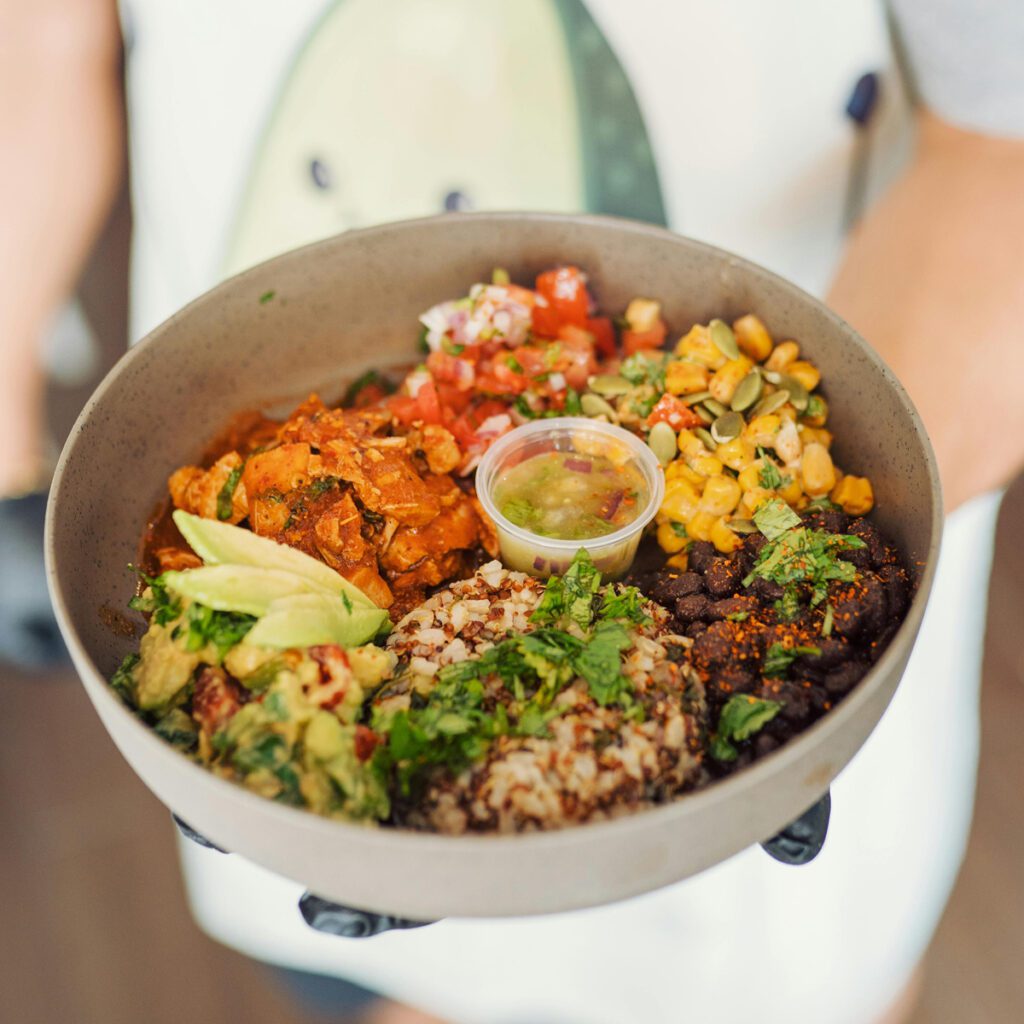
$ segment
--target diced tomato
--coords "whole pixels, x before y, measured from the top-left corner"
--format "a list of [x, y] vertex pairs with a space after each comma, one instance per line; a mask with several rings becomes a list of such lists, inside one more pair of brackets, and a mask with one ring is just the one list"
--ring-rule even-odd
[[634, 331], [626, 328], [622, 334], [622, 345], [624, 355], [631, 355], [639, 351], [657, 349], [661, 348], [664, 343], [667, 331], [666, 324], [660, 319], [653, 328], [643, 331]]
[[409, 425], [417, 421], [433, 424], [440, 424], [444, 421], [436, 384], [431, 379], [421, 385], [415, 396], [393, 396], [388, 403], [394, 416], [403, 424]]
[[596, 351], [602, 358], [613, 358], [616, 353], [616, 339], [614, 327], [611, 318], [604, 316], [588, 318], [586, 325], [587, 329], [593, 337]]
[[480, 425], [492, 416], [506, 413], [509, 407], [507, 403], [497, 399], [484, 399], [449, 423], [448, 428], [455, 437], [460, 446], [464, 450], [479, 440], [476, 432]]
[[568, 324], [583, 328], [586, 324], [590, 302], [582, 272], [577, 267], [563, 266], [540, 274], [536, 280], [537, 300], [532, 311], [533, 332], [542, 337], [554, 338], [561, 326]]
[[443, 409], [449, 410], [456, 415], [468, 408], [472, 401], [473, 396], [472, 391], [463, 390], [451, 384], [437, 383], [437, 390], [440, 403]]
[[658, 422], [666, 422], [676, 431], [686, 428], [702, 426], [703, 422], [697, 413], [675, 396], [668, 394], [664, 394], [654, 407], [648, 416], [646, 422], [649, 427]]
[[382, 737], [363, 724], [357, 724], [355, 728], [354, 741], [354, 751], [358, 760], [364, 762], [370, 758], [378, 745], [383, 742]]

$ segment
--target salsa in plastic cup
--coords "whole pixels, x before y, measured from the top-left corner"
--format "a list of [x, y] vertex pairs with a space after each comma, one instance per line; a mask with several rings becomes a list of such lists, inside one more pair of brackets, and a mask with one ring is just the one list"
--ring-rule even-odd
[[579, 549], [585, 548], [605, 578], [622, 577], [633, 562], [643, 531], [660, 506], [664, 495], [664, 474], [654, 453], [639, 437], [619, 427], [581, 416], [538, 420], [514, 429], [490, 446], [477, 469], [476, 488], [482, 506], [496, 524], [502, 559], [509, 568], [542, 577], [565, 572]]

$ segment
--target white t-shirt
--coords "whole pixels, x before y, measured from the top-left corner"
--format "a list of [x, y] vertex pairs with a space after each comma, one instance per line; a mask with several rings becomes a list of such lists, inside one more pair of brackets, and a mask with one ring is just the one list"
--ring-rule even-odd
[[[841, 251], [844, 196], [860, 145], [843, 109], [860, 74], [880, 71], [883, 97], [872, 130], [868, 191], [878, 190], [907, 152], [906, 107], [890, 55], [883, 13], [873, 0], [824, 5], [817, 0], [630, 0], [518, 0], [515, 5], [494, 0], [218, 0], [125, 0], [135, 224], [132, 321], [136, 338], [230, 271], [282, 250], [347, 228], [471, 203], [478, 208], [606, 209], [631, 192], [675, 229], [751, 257], [820, 295]], [[969, 828], [977, 747], [977, 689], [985, 593], [996, 503], [988, 497], [952, 518], [933, 599], [906, 677], [878, 730], [833, 788], [833, 822], [824, 852], [810, 867], [787, 869], [754, 848], [688, 882], [615, 906], [549, 918], [491, 922], [446, 921], [415, 931], [354, 942], [306, 929], [295, 906], [302, 888], [243, 861], [184, 844], [182, 854], [193, 913], [211, 936], [268, 962], [352, 978], [456, 1020], [471, 1022], [789, 1021], [795, 1016], [821, 1024], [861, 1024], [881, 1012], [905, 982], [927, 944], [952, 885]], [[600, 103], [580, 96], [580, 81], [592, 84]]]

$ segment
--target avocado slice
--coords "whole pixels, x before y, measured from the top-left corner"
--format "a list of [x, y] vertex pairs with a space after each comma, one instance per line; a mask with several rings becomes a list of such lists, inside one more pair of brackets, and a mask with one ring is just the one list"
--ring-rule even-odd
[[322, 594], [337, 597], [337, 591], [330, 591], [306, 578], [285, 570], [262, 568], [245, 565], [211, 565], [182, 571], [168, 571], [162, 576], [169, 590], [179, 595], [219, 611], [248, 614], [259, 617], [265, 615], [275, 600], [299, 594]]
[[310, 593], [278, 598], [271, 604], [265, 616], [259, 620], [246, 637], [247, 643], [258, 646], [284, 649], [334, 643], [346, 647], [354, 647], [369, 642], [388, 621], [386, 610], [347, 603], [340, 597], [327, 594]]
[[201, 518], [179, 509], [173, 512], [173, 520], [184, 538], [199, 557], [209, 565], [229, 565], [281, 570], [300, 576], [332, 594], [345, 594], [353, 605], [376, 610], [376, 605], [357, 587], [327, 565], [296, 549], [259, 536], [247, 529], [214, 520]]

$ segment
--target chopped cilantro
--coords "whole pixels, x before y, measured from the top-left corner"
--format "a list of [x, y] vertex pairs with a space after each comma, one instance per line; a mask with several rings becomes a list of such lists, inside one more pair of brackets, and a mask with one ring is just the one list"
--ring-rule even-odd
[[678, 537], [685, 538], [689, 537], [685, 524], [671, 520], [670, 524], [673, 531]]
[[422, 326], [419, 332], [417, 343], [417, 349], [422, 353], [430, 353], [430, 346], [428, 340], [429, 329], [425, 326]]
[[577, 673], [587, 681], [590, 694], [602, 706], [622, 702], [624, 696], [631, 690], [631, 684], [622, 672], [620, 654], [630, 647], [632, 642], [626, 630], [620, 623], [605, 621], [597, 624], [589, 641], [572, 663]]
[[783, 500], [776, 498], [761, 505], [755, 512], [753, 516], [754, 521], [760, 531], [771, 542], [792, 528], [800, 525], [800, 518]]
[[516, 399], [514, 405], [515, 409], [526, 419], [532, 420], [538, 418], [538, 413], [532, 408], [527, 399], [525, 394], [520, 394]]
[[793, 622], [800, 615], [800, 601], [798, 587], [794, 584], [788, 584], [784, 589], [782, 597], [774, 603], [774, 607], [781, 621], [786, 622]]
[[276, 291], [270, 290], [263, 293], [259, 298], [259, 302], [261, 305], [265, 305], [274, 299], [276, 295]]
[[807, 506], [807, 509], [841, 511], [841, 507], [830, 500], [828, 496], [824, 495], [810, 500]]
[[830, 603], [826, 605], [821, 631], [821, 634], [826, 637], [831, 636], [833, 625], [833, 618], [834, 612], [833, 607]]
[[460, 356], [465, 350], [466, 346], [463, 344], [457, 344], [447, 337], [442, 338], [441, 347], [444, 352], [455, 357]]
[[744, 622], [749, 618], [750, 613], [747, 611], [737, 611], [726, 616], [727, 621]]
[[141, 595], [132, 598], [128, 604], [131, 609], [149, 614], [157, 625], [165, 625], [181, 615], [182, 608], [180, 602], [169, 593], [162, 576], [150, 577], [140, 570], [131, 567], [147, 586], [148, 590]]
[[813, 394], [809, 396], [806, 409], [800, 414], [802, 418], [815, 417], [822, 415], [826, 409], [824, 401], [820, 396]]
[[223, 659], [228, 650], [238, 644], [251, 629], [256, 621], [256, 617], [250, 615], [219, 611], [198, 603], [193, 603], [188, 606], [183, 621], [175, 630], [175, 636], [185, 633], [185, 646], [188, 651], [198, 651], [210, 644], [214, 647], [218, 663]]
[[531, 623], [557, 623], [563, 616], [584, 630], [588, 629], [594, 618], [593, 606], [594, 596], [600, 587], [601, 577], [585, 549], [579, 549], [569, 568], [562, 577], [553, 576], [549, 579], [543, 595], [531, 617]]
[[516, 358], [510, 355], [506, 361], [507, 365], [514, 373], [523, 374], [524, 370], [522, 366]]
[[538, 511], [527, 498], [514, 498], [506, 502], [501, 509], [502, 515], [515, 525], [523, 527], [531, 527], [538, 515]]
[[567, 388], [564, 411], [567, 415], [574, 416], [582, 415], [582, 406], [578, 392], [571, 388]]
[[[307, 489], [307, 496], [314, 498], [319, 497], [331, 490], [338, 482], [338, 478], [329, 476], [315, 478], [309, 485]], [[364, 511], [364, 516], [368, 517], [368, 513]]]
[[155, 724], [154, 729], [160, 736], [173, 746], [187, 753], [193, 751], [198, 743], [198, 728], [188, 713], [180, 708], [175, 708], [163, 715]]
[[651, 622], [650, 617], [642, 609], [643, 596], [637, 588], [632, 586], [626, 586], [617, 591], [609, 586], [605, 591], [598, 614], [602, 620], [624, 620], [637, 624], [645, 624]]
[[628, 357], [622, 362], [619, 372], [629, 383], [636, 386], [645, 384], [653, 386], [658, 392], [663, 392], [665, 387], [665, 369], [667, 362], [667, 355], [663, 353], [637, 353]]
[[776, 716], [781, 709], [782, 703], [770, 700], [764, 700], [741, 694], [735, 694], [723, 707], [719, 717], [718, 727], [710, 746], [710, 753], [718, 761], [734, 761], [738, 756], [738, 751], [733, 742], [747, 740]]
[[791, 477], [787, 475], [782, 474], [774, 462], [766, 459], [758, 474], [760, 486], [769, 490], [777, 490], [788, 486], [791, 482]]
[[135, 683], [133, 670], [140, 660], [140, 656], [136, 653], [131, 653], [126, 656], [110, 678], [110, 686], [129, 704], [135, 705]]
[[822, 654], [820, 648], [813, 646], [796, 646], [789, 648], [780, 643], [774, 643], [769, 648], [766, 654], [763, 666], [763, 674], [770, 678], [785, 678], [792, 663], [798, 658], [804, 655], [815, 656]]
[[233, 512], [233, 496], [241, 479], [244, 467], [244, 463], [233, 468], [230, 472], [218, 494], [216, 506], [217, 518], [222, 521], [230, 520]]

